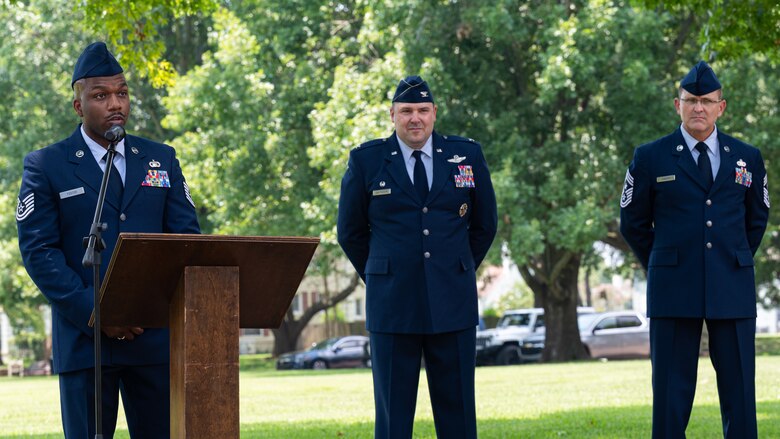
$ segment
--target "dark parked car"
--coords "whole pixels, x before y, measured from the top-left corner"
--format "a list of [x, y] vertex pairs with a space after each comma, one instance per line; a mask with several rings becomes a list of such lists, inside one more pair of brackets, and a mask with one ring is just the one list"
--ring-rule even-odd
[[275, 367], [279, 370], [290, 369], [316, 369], [362, 367], [370, 367], [369, 337], [363, 336], [346, 336], [344, 337], [331, 338], [315, 344], [307, 350], [288, 353], [279, 356]]
[[[578, 324], [580, 331], [580, 337], [590, 358], [649, 358], [649, 324], [647, 319], [640, 313], [633, 311], [616, 311], [596, 314], [583, 314], [578, 316]], [[527, 336], [520, 347], [523, 362], [539, 361], [544, 347], [545, 334]]]

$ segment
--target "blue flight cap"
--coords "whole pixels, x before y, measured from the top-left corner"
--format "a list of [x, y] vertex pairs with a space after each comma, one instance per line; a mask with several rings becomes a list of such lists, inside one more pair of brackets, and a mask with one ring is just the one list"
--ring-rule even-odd
[[394, 95], [392, 102], [417, 103], [429, 102], [433, 103], [434, 101], [427, 83], [420, 76], [408, 76], [400, 81]]
[[722, 88], [721, 84], [718, 80], [710, 66], [704, 61], [699, 61], [681, 81], [679, 86], [695, 96], [702, 96]]
[[113, 76], [122, 73], [123, 69], [116, 59], [108, 50], [104, 42], [96, 42], [89, 45], [81, 54], [76, 63], [72, 79], [72, 89], [76, 81], [84, 78], [106, 76]]

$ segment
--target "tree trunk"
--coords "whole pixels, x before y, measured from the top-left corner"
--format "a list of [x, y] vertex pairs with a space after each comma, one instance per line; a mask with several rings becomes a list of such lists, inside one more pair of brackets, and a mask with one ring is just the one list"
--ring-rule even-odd
[[292, 307], [289, 308], [282, 324], [278, 329], [272, 329], [272, 333], [274, 334], [274, 344], [272, 356], [276, 357], [284, 353], [297, 350], [297, 342], [306, 324], [301, 325], [301, 321], [296, 321], [293, 316]]
[[581, 341], [577, 321], [577, 305], [579, 296], [577, 286], [578, 276], [583, 254], [548, 246], [540, 256], [518, 267], [525, 282], [534, 293], [536, 305], [541, 303], [545, 311], [545, 348], [542, 355], [542, 362], [568, 361], [585, 358], [586, 353]]
[[585, 301], [585, 306], [592, 307], [592, 292], [590, 284], [591, 267], [587, 267], [584, 275]]

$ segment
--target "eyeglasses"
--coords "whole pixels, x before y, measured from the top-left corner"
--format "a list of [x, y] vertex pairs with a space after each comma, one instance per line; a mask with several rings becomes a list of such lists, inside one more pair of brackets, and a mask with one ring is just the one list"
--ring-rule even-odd
[[693, 98], [680, 98], [679, 100], [690, 106], [694, 107], [698, 104], [700, 104], [704, 107], [709, 107], [718, 103], [722, 101], [722, 99], [717, 100], [713, 100], [706, 98], [699, 99]]

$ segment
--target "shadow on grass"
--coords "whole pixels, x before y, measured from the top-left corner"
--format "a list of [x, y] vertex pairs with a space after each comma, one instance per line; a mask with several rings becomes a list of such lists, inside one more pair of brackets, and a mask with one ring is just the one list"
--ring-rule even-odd
[[[479, 438], [484, 439], [535, 438], [648, 438], [651, 432], [651, 406], [629, 406], [576, 410], [547, 414], [534, 419], [482, 419], [478, 420]], [[373, 422], [358, 422], [346, 424], [333, 419], [332, 421], [279, 422], [241, 424], [241, 438], [323, 439], [360, 438], [373, 438]], [[715, 405], [695, 406], [687, 432], [687, 438], [703, 438], [722, 437], [719, 407]], [[758, 419], [759, 437], [780, 437], [780, 401], [758, 403]], [[422, 420], [415, 423], [414, 439], [436, 438], [432, 420]], [[60, 434], [29, 436], [0, 436], [1, 439], [58, 438]], [[116, 439], [129, 437], [126, 431], [117, 431]]]

